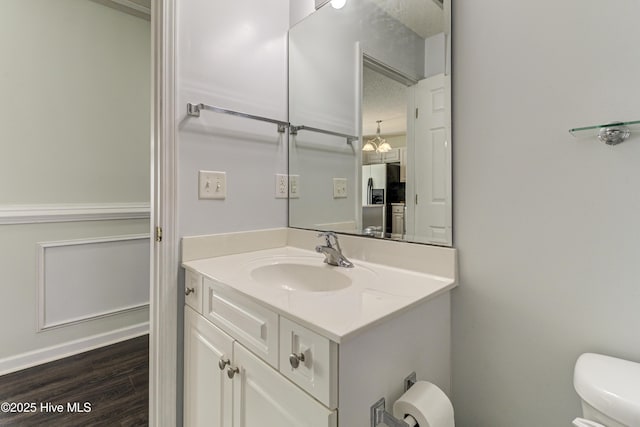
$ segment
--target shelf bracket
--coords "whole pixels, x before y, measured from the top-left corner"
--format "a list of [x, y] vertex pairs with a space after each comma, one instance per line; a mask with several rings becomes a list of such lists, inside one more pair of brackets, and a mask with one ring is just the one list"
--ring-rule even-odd
[[607, 126], [600, 129], [598, 135], [598, 139], [608, 145], [616, 145], [623, 142], [630, 137], [630, 132], [629, 128], [621, 124], [613, 123]]
[[606, 124], [591, 126], [570, 129], [569, 131], [573, 136], [584, 131], [597, 131], [597, 138], [601, 141], [608, 145], [616, 145], [622, 143], [630, 137], [631, 133], [629, 126], [638, 125], [640, 121], [630, 121], [628, 122], [614, 122]]

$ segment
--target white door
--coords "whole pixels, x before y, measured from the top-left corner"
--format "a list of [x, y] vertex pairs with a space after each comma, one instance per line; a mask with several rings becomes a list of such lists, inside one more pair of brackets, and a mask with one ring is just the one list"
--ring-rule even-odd
[[236, 342], [234, 346], [234, 367], [238, 367], [239, 373], [235, 375], [233, 382], [234, 408], [233, 427], [337, 427], [337, 413], [328, 409]]
[[425, 238], [432, 242], [447, 244], [451, 244], [451, 190], [449, 168], [451, 160], [450, 135], [450, 129], [447, 104], [447, 92], [449, 76], [441, 74], [420, 81], [416, 87], [416, 97], [417, 117], [415, 121], [415, 166], [414, 198], [415, 209], [413, 213], [415, 235]]
[[227, 377], [226, 370], [221, 371], [217, 363], [223, 358], [232, 360], [233, 339], [205, 319], [189, 307], [185, 306], [184, 366], [184, 426], [189, 427], [201, 426], [214, 427], [232, 427], [232, 381]]

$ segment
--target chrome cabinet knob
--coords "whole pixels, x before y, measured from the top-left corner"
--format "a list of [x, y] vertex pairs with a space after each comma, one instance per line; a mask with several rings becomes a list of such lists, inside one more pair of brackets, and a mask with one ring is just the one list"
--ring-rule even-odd
[[300, 363], [305, 361], [305, 357], [303, 353], [298, 354], [292, 353], [291, 353], [289, 357], [289, 361], [292, 368], [295, 369], [299, 367]]
[[186, 288], [185, 291], [185, 295], [187, 296], [191, 294], [191, 293], [195, 293], [195, 288]]
[[227, 369], [227, 374], [230, 379], [234, 379], [232, 378], [236, 375], [235, 374], [239, 373], [239, 368], [237, 367], [234, 368], [230, 366]]
[[224, 370], [226, 366], [226, 365], [230, 365], [230, 360], [223, 357], [221, 357], [218, 363], [219, 368], [220, 370]]

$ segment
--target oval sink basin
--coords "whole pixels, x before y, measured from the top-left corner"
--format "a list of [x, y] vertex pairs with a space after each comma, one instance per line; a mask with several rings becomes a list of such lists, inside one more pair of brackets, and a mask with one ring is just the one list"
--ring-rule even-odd
[[323, 265], [319, 266], [303, 264], [287, 263], [279, 263], [257, 267], [251, 270], [251, 277], [256, 281], [264, 285], [294, 291], [319, 292], [335, 291], [346, 288], [352, 284], [351, 279], [347, 276], [335, 270], [335, 268]]

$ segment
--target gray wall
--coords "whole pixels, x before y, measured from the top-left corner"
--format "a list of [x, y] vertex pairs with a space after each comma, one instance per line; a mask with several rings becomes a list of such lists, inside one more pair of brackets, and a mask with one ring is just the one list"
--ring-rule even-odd
[[150, 22], [95, 3], [64, 0], [53, 2], [38, 0], [4, 0], [0, 10], [0, 50], [3, 54], [0, 82], [0, 147], [0, 205], [25, 204], [140, 202], [149, 200], [149, 112]]
[[453, 293], [453, 393], [458, 427], [490, 427], [567, 426], [579, 412], [579, 401], [572, 387], [572, 371], [576, 358], [585, 351], [598, 352], [640, 361], [640, 225], [640, 134], [618, 147], [608, 147], [591, 137], [575, 139], [567, 132], [569, 128], [614, 120], [640, 120], [638, 85], [640, 58], [638, 54], [640, 3], [635, 1], [571, 0], [560, 2], [458, 1], [453, 5], [454, 243], [459, 250], [460, 286]]
[[[95, 208], [128, 210], [127, 204], [149, 207], [149, 135], [150, 25], [147, 21], [91, 1], [2, 0], [0, 4], [0, 50], [3, 54], [0, 69], [0, 222], [0, 372], [16, 369], [91, 348], [110, 339], [122, 338], [119, 329], [146, 325], [149, 317], [147, 308], [76, 322], [70, 321], [59, 327], [37, 333], [36, 313], [52, 309], [46, 304], [38, 305], [39, 284], [53, 279], [38, 268], [38, 244], [82, 239], [111, 238], [116, 240], [131, 235], [148, 234], [149, 218], [96, 221]], [[93, 282], [86, 284], [109, 299], [127, 296]], [[50, 211], [73, 213], [77, 215], [71, 222], [52, 222]], [[74, 295], [74, 307], [89, 309], [91, 300]], [[121, 271], [124, 267], [105, 259], [105, 271]]]
[[[299, 198], [292, 198], [289, 203], [289, 224], [294, 227], [318, 229], [323, 229], [325, 224], [343, 223], [350, 223], [352, 229], [356, 222], [360, 197], [359, 193], [360, 177], [359, 170], [359, 153], [346, 143], [344, 138], [302, 131], [291, 141], [289, 152], [289, 174], [300, 176], [298, 188]], [[347, 178], [347, 198], [334, 198], [333, 191], [333, 178]]]
[[[204, 111], [199, 118], [186, 117], [186, 103], [203, 103], [250, 114], [285, 121], [287, 117], [287, 33], [289, 25], [289, 1], [266, 2], [257, 0], [242, 0], [231, 2], [213, 2], [205, 0], [181, 0], [177, 3], [178, 29], [178, 103], [177, 107], [179, 158], [179, 235], [183, 236], [280, 227], [286, 226], [287, 199], [275, 199], [276, 173], [287, 173], [287, 135], [277, 133], [276, 125]], [[199, 170], [225, 171], [227, 175], [227, 198], [223, 200], [198, 200], [198, 174]]]

